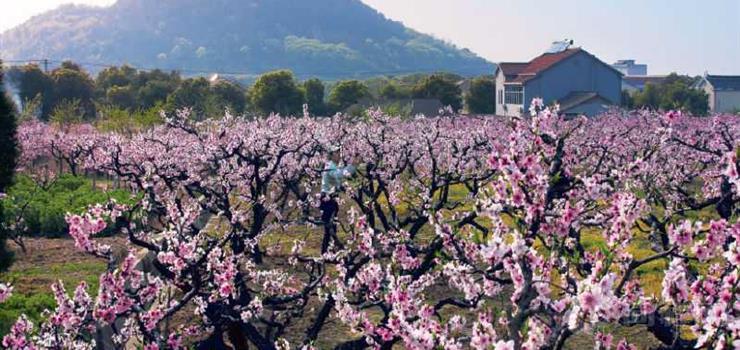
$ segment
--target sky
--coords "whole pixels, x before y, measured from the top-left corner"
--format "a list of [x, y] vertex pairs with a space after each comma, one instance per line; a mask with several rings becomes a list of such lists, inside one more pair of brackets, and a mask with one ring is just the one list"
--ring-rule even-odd
[[[410, 27], [467, 48], [493, 62], [512, 61], [526, 61], [542, 53], [553, 40], [573, 39], [576, 46], [582, 47], [609, 64], [620, 59], [635, 59], [640, 63], [648, 64], [648, 74], [662, 74], [674, 72], [696, 75], [707, 71], [713, 74], [740, 74], [740, 0], [560, 0], [556, 1], [528, 0], [361, 0], [392, 19], [400, 21]], [[0, 32], [16, 26], [34, 15], [69, 2], [103, 6], [113, 4], [115, 0], [0, 0]]]

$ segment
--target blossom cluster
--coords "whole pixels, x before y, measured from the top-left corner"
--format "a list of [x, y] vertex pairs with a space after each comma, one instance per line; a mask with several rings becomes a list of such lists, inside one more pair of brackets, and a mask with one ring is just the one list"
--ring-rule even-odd
[[[21, 126], [24, 169], [55, 159], [72, 171], [96, 171], [111, 175], [137, 193], [135, 206], [104, 203], [66, 217], [77, 248], [109, 262], [95, 299], [88, 297], [84, 283], [69, 297], [60, 283], [53, 286], [58, 306], [37, 330], [22, 316], [2, 343], [9, 348], [43, 348], [52, 343], [71, 348], [91, 347], [92, 334], [108, 334], [112, 343], [152, 349], [179, 348], [193, 344], [208, 349], [248, 343], [257, 349], [318, 348], [324, 346], [385, 349], [398, 345], [411, 349], [533, 349], [562, 347], [574, 334], [593, 334], [596, 349], [633, 349], [606, 329], [644, 325], [665, 346], [726, 348], [740, 345], [740, 303], [737, 292], [740, 263], [740, 188], [739, 183], [740, 117], [719, 115], [702, 119], [674, 112], [613, 111], [599, 117], [567, 119], [536, 99], [528, 119], [512, 119], [453, 116], [404, 120], [371, 109], [364, 120], [351, 120], [340, 115], [326, 119], [270, 117], [249, 119], [228, 115], [219, 120], [190, 121], [186, 109], [157, 128], [130, 135], [100, 133], [87, 126], [61, 130], [35, 122]], [[317, 220], [322, 172], [329, 154], [337, 151], [342, 164], [352, 165], [357, 173], [344, 179], [336, 223]], [[96, 236], [103, 232], [122, 234], [129, 241], [121, 250], [98, 243]], [[655, 271], [659, 287], [643, 281], [644, 271]], [[347, 332], [332, 335], [325, 325], [340, 322]], [[0, 301], [11, 289], [0, 284]], [[336, 342], [328, 345], [321, 341], [329, 336]], [[322, 250], [314, 242], [329, 242]]]

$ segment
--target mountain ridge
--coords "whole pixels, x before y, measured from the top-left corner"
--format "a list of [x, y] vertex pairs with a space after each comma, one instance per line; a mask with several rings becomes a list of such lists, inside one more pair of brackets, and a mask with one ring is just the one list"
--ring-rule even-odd
[[242, 72], [246, 74], [258, 74], [271, 70], [284, 68], [293, 70], [297, 75], [330, 78], [362, 77], [423, 72], [446, 71], [463, 75], [491, 74], [494, 65], [471, 52], [404, 26], [358, 0], [252, 0], [248, 1], [228, 0], [120, 0], [108, 7], [92, 7], [76, 5], [65, 5], [33, 17], [24, 23], [0, 34], [0, 54], [5, 59], [31, 59], [41, 58], [66, 59], [100, 65], [126, 63], [140, 67], [174, 67], [193, 70]]

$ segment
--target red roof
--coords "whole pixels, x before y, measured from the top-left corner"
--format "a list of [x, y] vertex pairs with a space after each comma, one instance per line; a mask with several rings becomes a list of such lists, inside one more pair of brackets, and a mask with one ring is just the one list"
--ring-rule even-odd
[[[502, 67], [502, 69], [507, 77], [508, 82], [514, 82], [523, 83], [533, 78], [542, 72], [548, 69], [557, 63], [566, 59], [582, 51], [580, 48], [573, 48], [555, 53], [546, 53], [541, 55], [527, 63], [515, 63], [515, 64], [524, 66], [518, 70], [511, 80], [508, 79], [510, 74]], [[508, 62], [508, 65], [515, 65], [513, 64]]]
[[501, 62], [498, 66], [502, 71], [507, 79], [512, 79], [516, 77], [520, 72], [526, 68], [529, 63], [525, 62]]

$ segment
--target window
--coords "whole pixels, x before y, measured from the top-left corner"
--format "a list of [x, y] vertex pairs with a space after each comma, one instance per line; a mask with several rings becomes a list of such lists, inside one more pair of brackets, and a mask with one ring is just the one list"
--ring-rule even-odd
[[498, 104], [503, 104], [503, 90], [499, 89], [498, 92], [497, 98]]
[[506, 104], [516, 104], [520, 105], [523, 104], [524, 97], [523, 90], [523, 86], [519, 85], [505, 85], [504, 99]]

